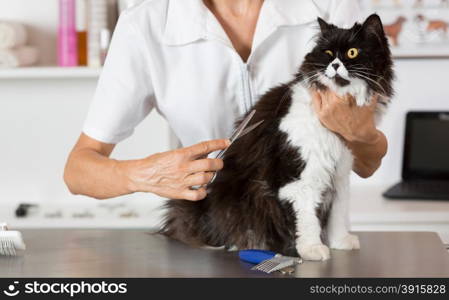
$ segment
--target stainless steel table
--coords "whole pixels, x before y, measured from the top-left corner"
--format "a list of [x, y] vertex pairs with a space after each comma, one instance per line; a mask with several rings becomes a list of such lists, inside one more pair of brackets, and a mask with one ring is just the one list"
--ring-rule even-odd
[[[251, 265], [239, 261], [236, 252], [227, 252], [223, 250], [211, 250], [195, 249], [158, 235], [151, 235], [144, 231], [114, 230], [24, 230], [23, 234], [28, 248], [22, 255], [14, 258], [0, 257], [0, 277], [105, 277], [109, 278], [126, 277], [252, 277], [283, 276], [278, 274], [268, 275], [250, 270]], [[449, 277], [449, 256], [437, 234], [425, 232], [360, 232], [361, 250], [347, 251], [332, 251], [330, 260], [323, 262], [306, 262], [296, 268], [295, 277]]]

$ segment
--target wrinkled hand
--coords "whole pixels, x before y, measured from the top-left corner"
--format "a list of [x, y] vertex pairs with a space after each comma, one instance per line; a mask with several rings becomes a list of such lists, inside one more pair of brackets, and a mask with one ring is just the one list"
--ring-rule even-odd
[[374, 115], [377, 102], [379, 96], [374, 96], [370, 105], [361, 107], [357, 106], [353, 97], [349, 96], [341, 98], [334, 93], [329, 91], [312, 91], [313, 105], [316, 112], [322, 124], [331, 131], [337, 133], [345, 140], [349, 142], [374, 143], [379, 137], [379, 133], [375, 126]]
[[223, 161], [220, 159], [212, 159], [204, 158], [210, 153], [219, 150], [227, 148], [230, 144], [228, 140], [212, 140], [189, 147], [167, 152], [155, 154], [144, 159], [129, 162], [125, 172], [129, 182], [130, 189], [134, 192], [150, 192], [171, 199], [183, 199], [193, 201], [203, 200], [208, 195], [204, 187], [194, 191], [191, 186], [203, 186], [210, 182], [213, 177], [215, 172], [223, 169]]

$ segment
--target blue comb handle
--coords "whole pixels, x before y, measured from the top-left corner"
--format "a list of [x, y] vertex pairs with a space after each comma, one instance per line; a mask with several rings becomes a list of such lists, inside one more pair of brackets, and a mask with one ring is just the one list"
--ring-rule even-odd
[[251, 249], [249, 250], [243, 250], [239, 251], [239, 256], [240, 260], [250, 263], [254, 264], [258, 264], [265, 260], [273, 258], [276, 254], [275, 252], [263, 250]]

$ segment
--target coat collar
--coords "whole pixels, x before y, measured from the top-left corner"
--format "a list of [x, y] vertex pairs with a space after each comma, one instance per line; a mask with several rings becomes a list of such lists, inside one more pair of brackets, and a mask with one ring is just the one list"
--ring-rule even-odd
[[[179, 46], [206, 39], [217, 39], [229, 44], [227, 36], [213, 15], [204, 4], [202, 0], [169, 0], [165, 28], [163, 34], [163, 43], [170, 46]], [[294, 26], [314, 22], [321, 14], [313, 0], [265, 0], [262, 8], [254, 43], [254, 48], [264, 40], [279, 27], [284, 26]]]

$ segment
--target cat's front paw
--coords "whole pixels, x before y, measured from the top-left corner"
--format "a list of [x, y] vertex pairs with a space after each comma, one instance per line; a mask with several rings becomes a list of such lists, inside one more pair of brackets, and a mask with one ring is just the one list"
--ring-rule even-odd
[[349, 250], [360, 249], [360, 244], [358, 236], [352, 234], [348, 234], [342, 238], [333, 240], [331, 238], [330, 243], [330, 247], [333, 249], [345, 250]]
[[322, 244], [314, 244], [310, 245], [298, 245], [297, 248], [299, 254], [301, 258], [305, 260], [318, 261], [322, 261], [326, 260], [330, 258], [330, 251], [328, 247], [326, 245]]

